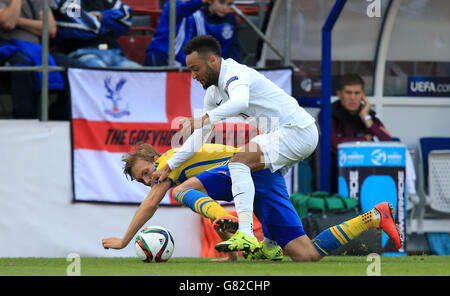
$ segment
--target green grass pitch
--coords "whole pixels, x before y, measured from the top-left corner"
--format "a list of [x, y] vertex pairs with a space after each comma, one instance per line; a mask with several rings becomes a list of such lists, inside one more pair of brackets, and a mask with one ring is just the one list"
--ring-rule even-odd
[[[236, 262], [211, 262], [209, 258], [171, 258], [168, 262], [160, 263], [143, 263], [137, 258], [103, 258], [81, 257], [79, 268], [81, 276], [363, 276], [367, 275], [367, 269], [372, 262], [367, 260], [367, 256], [329, 256], [318, 262], [296, 263], [286, 257], [280, 262], [261, 261], [257, 262], [248, 262], [241, 258]], [[413, 256], [395, 257], [381, 256], [379, 270], [382, 276], [450, 276], [450, 256]], [[72, 261], [68, 261], [64, 258], [0, 258], [0, 276], [65, 276], [68, 268]]]

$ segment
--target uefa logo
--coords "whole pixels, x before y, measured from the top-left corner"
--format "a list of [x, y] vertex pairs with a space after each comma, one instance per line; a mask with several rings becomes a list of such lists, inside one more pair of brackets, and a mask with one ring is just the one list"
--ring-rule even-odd
[[379, 149], [375, 149], [371, 154], [371, 159], [372, 163], [378, 166], [379, 166], [383, 165], [386, 161], [387, 159], [386, 154], [383, 150]]

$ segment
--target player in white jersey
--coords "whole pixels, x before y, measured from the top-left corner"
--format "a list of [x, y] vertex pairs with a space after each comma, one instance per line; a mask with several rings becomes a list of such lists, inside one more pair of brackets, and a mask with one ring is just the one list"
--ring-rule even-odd
[[230, 59], [225, 60], [221, 58], [221, 51], [219, 43], [211, 36], [201, 35], [190, 40], [184, 49], [186, 56], [186, 64], [192, 73], [192, 77], [200, 82], [206, 91], [204, 99], [204, 115], [200, 118], [185, 118], [180, 121], [184, 129], [194, 133], [185, 142], [180, 150], [167, 162], [167, 166], [154, 174], [153, 181], [163, 181], [170, 172], [192, 156], [200, 148], [215, 124], [220, 121], [233, 117], [239, 117], [256, 126], [262, 133], [254, 138], [239, 152], [232, 157], [229, 164], [229, 169], [232, 182], [232, 191], [239, 222], [239, 229], [232, 238], [216, 245], [216, 249], [223, 251], [243, 250], [244, 244], [252, 250], [258, 249], [258, 243], [253, 233], [253, 202], [255, 190], [251, 176], [251, 172], [269, 168], [273, 172], [278, 171], [283, 174], [292, 166], [311, 155], [318, 143], [318, 133], [314, 118], [298, 105], [297, 101], [274, 83], [255, 70]]

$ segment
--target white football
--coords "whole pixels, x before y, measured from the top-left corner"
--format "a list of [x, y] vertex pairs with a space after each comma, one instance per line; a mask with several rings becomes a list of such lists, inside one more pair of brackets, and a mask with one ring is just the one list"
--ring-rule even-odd
[[159, 226], [149, 226], [140, 231], [135, 241], [135, 247], [137, 256], [144, 262], [166, 262], [172, 256], [174, 249], [174, 240], [172, 236], [168, 230], [163, 227]]

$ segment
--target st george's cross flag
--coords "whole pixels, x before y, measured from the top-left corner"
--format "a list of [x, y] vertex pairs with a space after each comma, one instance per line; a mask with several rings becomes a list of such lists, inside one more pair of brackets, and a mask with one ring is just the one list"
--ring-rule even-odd
[[[149, 143], [162, 153], [172, 148], [172, 139], [180, 127], [171, 122], [178, 122], [176, 117], [197, 117], [203, 115], [203, 98], [205, 91], [199, 82], [193, 80], [189, 72], [133, 71], [69, 68], [68, 74], [71, 96], [73, 171], [73, 179], [74, 201], [81, 201], [136, 204], [141, 203], [151, 189], [136, 181], [130, 182], [123, 172], [122, 156], [140, 143], [145, 142]], [[291, 94], [292, 69], [262, 70], [265, 76]], [[235, 131], [244, 130], [248, 142], [253, 127], [238, 122], [232, 123]], [[160, 204], [176, 204], [168, 192]], [[218, 129], [222, 132], [230, 131], [229, 127]], [[245, 144], [235, 140], [232, 144]]]

